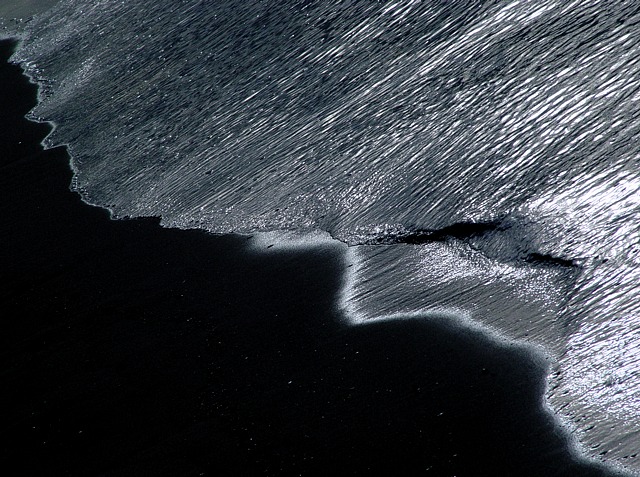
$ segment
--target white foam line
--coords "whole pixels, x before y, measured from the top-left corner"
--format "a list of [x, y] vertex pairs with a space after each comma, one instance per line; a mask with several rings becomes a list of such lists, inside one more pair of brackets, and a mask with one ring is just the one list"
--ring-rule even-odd
[[500, 347], [517, 350], [524, 353], [537, 364], [542, 366], [545, 371], [544, 386], [540, 401], [543, 412], [549, 416], [561, 430], [568, 439], [567, 446], [568, 452], [576, 461], [590, 465], [602, 465], [606, 468], [622, 476], [640, 476], [640, 474], [616, 461], [605, 461], [590, 456], [588, 450], [579, 440], [579, 429], [566, 417], [554, 410], [547, 398], [550, 383], [552, 367], [555, 361], [542, 346], [525, 341], [510, 338], [499, 331], [473, 319], [473, 315], [466, 310], [453, 307], [437, 307], [404, 313], [397, 313], [368, 318], [364, 318], [363, 313], [348, 316], [348, 322], [353, 326], [366, 326], [382, 322], [410, 320], [424, 320], [445, 322], [463, 330], [467, 330], [479, 334], [484, 338]]
[[339, 309], [349, 325], [355, 325], [366, 320], [365, 315], [356, 307], [353, 298], [353, 291], [357, 282], [362, 261], [355, 247], [346, 247], [344, 257], [344, 270], [342, 287], [339, 293], [338, 302]]
[[[27, 77], [30, 83], [37, 86], [36, 99], [37, 105], [26, 114], [26, 118], [33, 122], [42, 123], [51, 125], [52, 129], [40, 143], [45, 149], [49, 149], [46, 145], [46, 140], [53, 132], [56, 126], [54, 122], [35, 118], [32, 113], [42, 102], [47, 78], [43, 77], [38, 71], [36, 65], [32, 62], [19, 58], [19, 52], [26, 37], [24, 32], [13, 31], [15, 32], [7, 32], [0, 34], [0, 40], [4, 41], [9, 40], [17, 43], [13, 53], [9, 59], [9, 63], [16, 64], [20, 66], [22, 70], [22, 74]], [[56, 144], [57, 147], [66, 144]]]
[[346, 244], [331, 237], [329, 233], [318, 230], [311, 230], [302, 232], [286, 231], [278, 231], [258, 232], [252, 235], [249, 245], [249, 249], [255, 252], [266, 253], [280, 251], [289, 251], [314, 249], [320, 247], [330, 247], [347, 248]]

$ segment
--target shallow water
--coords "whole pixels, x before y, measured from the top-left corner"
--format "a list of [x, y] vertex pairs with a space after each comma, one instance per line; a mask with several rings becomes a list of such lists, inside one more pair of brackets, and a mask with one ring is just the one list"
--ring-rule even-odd
[[0, 20], [9, 21], [13, 19], [22, 21], [27, 20], [35, 15], [46, 11], [53, 7], [58, 0], [4, 0], [0, 6]]

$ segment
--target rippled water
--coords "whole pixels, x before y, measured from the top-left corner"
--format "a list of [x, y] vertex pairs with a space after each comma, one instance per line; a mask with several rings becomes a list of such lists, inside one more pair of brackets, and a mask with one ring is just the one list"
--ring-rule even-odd
[[[15, 56], [43, 86], [41, 102], [32, 115], [57, 123], [47, 145], [67, 143], [72, 153], [76, 188], [88, 202], [109, 208], [115, 217], [157, 215], [168, 226], [246, 233], [285, 231], [304, 241], [305, 234], [346, 243], [347, 278], [343, 304], [351, 322], [446, 311], [482, 324], [507, 339], [521, 339], [543, 348], [556, 363], [547, 392], [548, 403], [564, 420], [572, 422], [586, 453], [636, 468], [640, 425], [639, 233], [640, 205], [639, 138], [640, 126], [640, 7], [633, 2], [573, 1], [346, 2], [130, 1], [64, 1], [27, 24], [23, 44]], [[255, 247], [267, 247], [276, 240], [259, 234]]]

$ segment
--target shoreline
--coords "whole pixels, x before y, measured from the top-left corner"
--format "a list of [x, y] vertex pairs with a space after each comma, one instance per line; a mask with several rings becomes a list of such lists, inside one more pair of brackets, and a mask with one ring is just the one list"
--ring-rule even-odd
[[431, 465], [433, 472], [489, 474], [506, 470], [522, 475], [539, 475], [554, 468], [561, 475], [613, 475], [607, 468], [573, 457], [568, 436], [536, 404], [546, 379], [541, 367], [516, 350], [506, 351], [470, 330], [424, 322], [375, 322], [363, 327], [344, 326], [335, 310], [342, 283], [342, 256], [328, 249], [273, 250], [270, 254], [253, 254], [244, 236], [214, 236], [203, 231], [161, 228], [158, 217], [110, 221], [106, 210], [86, 204], [69, 186], [69, 157], [64, 146], [44, 150], [33, 142], [50, 126], [21, 119], [18, 113], [34, 103], [34, 82], [18, 84], [18, 65], [7, 66], [8, 42], [2, 41], [2, 71], [12, 71], [4, 86], [16, 88], [14, 115], [4, 120], [15, 128], [0, 139], [9, 146], [1, 188], [10, 197], [0, 209], [9, 226], [4, 233], [3, 272], [12, 285], [2, 293], [4, 308], [15, 310], [3, 334], [9, 387], [14, 391], [13, 414], [8, 425], [13, 442], [2, 450], [1, 459], [22, 461], [23, 472], [78, 475], [217, 475], [286, 474], [343, 471], [351, 475], [367, 475], [369, 467], [412, 474]]

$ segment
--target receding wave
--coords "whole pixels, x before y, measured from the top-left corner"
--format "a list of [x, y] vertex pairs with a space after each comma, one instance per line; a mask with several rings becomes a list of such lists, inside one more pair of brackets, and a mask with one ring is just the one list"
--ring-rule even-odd
[[22, 45], [15, 56], [42, 85], [41, 102], [32, 115], [57, 124], [46, 144], [67, 144], [73, 156], [74, 188], [89, 202], [110, 209], [115, 217], [158, 215], [167, 226], [249, 234], [282, 231], [296, 235], [321, 231], [349, 245], [351, 265], [343, 302], [354, 322], [432, 310], [456, 310], [512, 339], [520, 339], [542, 346], [557, 362], [546, 396], [556, 411], [575, 425], [587, 453], [640, 469], [633, 457], [640, 414], [640, 332], [640, 231], [640, 86], [640, 8], [631, 2], [565, 1], [356, 2], [118, 1], [87, 2], [64, 0], [28, 24]]

